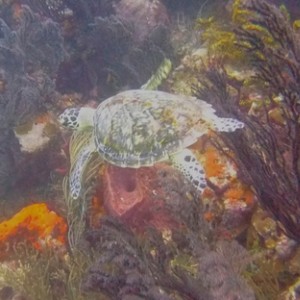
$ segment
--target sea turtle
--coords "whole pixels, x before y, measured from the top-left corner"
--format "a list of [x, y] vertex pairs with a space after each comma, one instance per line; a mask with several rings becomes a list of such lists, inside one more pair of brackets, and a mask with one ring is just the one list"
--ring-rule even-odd
[[138, 168], [144, 166], [150, 166], [160, 161], [169, 160], [173, 166], [180, 170], [187, 179], [191, 181], [198, 191], [202, 192], [206, 185], [206, 181], [203, 168], [193, 153], [188, 147], [194, 144], [199, 138], [210, 130], [221, 132], [232, 132], [244, 126], [242, 122], [232, 118], [222, 118], [217, 116], [211, 104], [190, 96], [177, 95], [161, 91], [139, 89], [123, 91], [101, 102], [96, 109], [86, 107], [80, 108], [67, 108], [59, 117], [60, 124], [78, 130], [89, 128], [93, 133], [89, 143], [82, 148], [70, 175], [70, 190], [72, 198], [78, 198], [81, 191], [81, 180], [84, 167], [91, 154], [97, 151], [104, 160], [119, 167]]

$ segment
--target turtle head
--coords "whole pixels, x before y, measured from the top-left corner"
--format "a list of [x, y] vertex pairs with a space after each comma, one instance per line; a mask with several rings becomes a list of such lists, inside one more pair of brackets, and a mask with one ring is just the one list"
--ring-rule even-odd
[[61, 125], [68, 128], [73, 129], [77, 129], [79, 126], [78, 118], [79, 114], [80, 108], [67, 108], [63, 113], [59, 115], [58, 120]]
[[63, 113], [59, 115], [58, 119], [59, 123], [63, 126], [74, 130], [79, 129], [81, 129], [88, 126], [93, 126], [93, 117], [95, 110], [95, 109], [88, 107], [84, 107], [80, 108], [77, 107], [73, 108], [67, 108]]

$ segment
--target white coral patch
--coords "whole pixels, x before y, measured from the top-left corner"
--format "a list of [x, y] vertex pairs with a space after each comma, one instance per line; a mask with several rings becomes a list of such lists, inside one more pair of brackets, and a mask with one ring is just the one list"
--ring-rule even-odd
[[49, 143], [50, 139], [48, 136], [44, 135], [44, 130], [47, 125], [47, 123], [36, 123], [38, 124], [33, 124], [32, 128], [26, 133], [24, 134], [20, 134], [16, 132], [15, 133], [15, 134], [19, 141], [21, 147], [21, 151], [31, 153], [33, 153], [43, 148]]

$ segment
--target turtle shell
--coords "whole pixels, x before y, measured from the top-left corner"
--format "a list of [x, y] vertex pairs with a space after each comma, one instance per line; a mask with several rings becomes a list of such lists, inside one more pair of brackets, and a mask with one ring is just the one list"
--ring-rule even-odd
[[136, 168], [142, 166], [149, 166], [159, 161], [167, 159], [169, 155], [177, 152], [195, 143], [200, 136], [206, 133], [210, 126], [209, 120], [215, 118], [215, 111], [212, 106], [204, 101], [192, 97], [172, 94], [160, 91], [138, 90], [129, 90], [120, 93], [103, 101], [98, 107], [94, 115], [94, 135], [96, 148], [102, 157], [109, 162], [118, 166]]

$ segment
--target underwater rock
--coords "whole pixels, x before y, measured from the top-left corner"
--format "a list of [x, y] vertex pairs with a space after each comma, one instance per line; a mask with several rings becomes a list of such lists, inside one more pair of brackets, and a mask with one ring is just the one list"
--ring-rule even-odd
[[244, 248], [235, 241], [219, 241], [216, 246], [216, 250], [211, 250], [205, 254], [200, 258], [200, 273], [205, 285], [209, 288], [210, 294], [212, 300], [227, 299], [233, 299], [254, 300], [255, 298], [254, 292], [241, 275], [242, 272], [251, 261], [251, 257], [245, 248]]
[[0, 133], [0, 194], [1, 198], [16, 182], [16, 177], [18, 173], [18, 168], [17, 166], [21, 163], [22, 157], [19, 143], [12, 130], [1, 130]]
[[11, 300], [12, 296], [13, 298], [14, 292], [13, 288], [9, 286], [6, 286], [0, 289], [0, 299], [3, 300]]
[[178, 67], [172, 72], [170, 77], [168, 81], [170, 91], [175, 93], [188, 95], [192, 95], [192, 86], [197, 84], [197, 80], [194, 74], [194, 69], [196, 69], [198, 65], [202, 63], [202, 58], [206, 56], [207, 52], [203, 47], [203, 51], [200, 49], [194, 50], [193, 53], [189, 53], [182, 58]]
[[10, 80], [23, 78], [24, 82], [20, 82], [21, 87], [28, 81], [35, 81], [35, 87], [41, 92], [46, 92], [43, 88], [43, 84], [49, 81], [52, 81], [54, 77], [59, 65], [64, 58], [65, 53], [63, 47], [63, 39], [58, 24], [49, 19], [43, 19], [38, 15], [33, 13], [31, 9], [27, 6], [20, 6], [19, 10], [17, 26], [16, 28], [8, 26], [4, 20], [0, 18], [1, 26], [1, 35], [0, 42], [2, 46], [0, 53], [0, 58], [2, 70], [7, 73], [7, 78]]
[[170, 57], [172, 50], [168, 42], [169, 38], [165, 30], [159, 29], [143, 43], [138, 45], [133, 41], [134, 33], [132, 27], [126, 22], [113, 15], [105, 17], [96, 17], [89, 25], [89, 30], [82, 29], [82, 31], [78, 32], [72, 41], [72, 52], [68, 58], [61, 64], [56, 81], [58, 90], [63, 93], [78, 92], [84, 94], [84, 101], [88, 97], [94, 98], [99, 96], [103, 99], [113, 95], [122, 89], [127, 89], [130, 87], [138, 88], [147, 81], [163, 61], [165, 57]]
[[[216, 241], [212, 236], [212, 232], [206, 232], [207, 224], [202, 222], [202, 214], [198, 214], [197, 201], [187, 201], [182, 198], [180, 209], [186, 211], [187, 207], [191, 208], [185, 219], [181, 219], [180, 212], [176, 212], [182, 227], [178, 227], [161, 232], [155, 228], [149, 228], [142, 233], [138, 233], [116, 218], [104, 217], [99, 228], [86, 231], [84, 238], [84, 249], [91, 249], [98, 257], [88, 269], [83, 277], [81, 287], [84, 292], [104, 293], [111, 299], [159, 299], [163, 300], [178, 299], [218, 300], [223, 299], [255, 299], [253, 292], [243, 277], [243, 272], [252, 260], [249, 253], [235, 241]], [[187, 218], [190, 224], [186, 224]]]
[[5, 286], [0, 289], [0, 300], [27, 300], [29, 299], [17, 291], [15, 290], [10, 286]]
[[147, 226], [151, 225], [161, 229], [178, 226], [177, 222], [169, 213], [167, 205], [167, 201], [174, 201], [175, 204], [177, 196], [189, 197], [184, 191], [188, 192], [190, 185], [186, 183], [186, 187], [183, 186], [183, 179], [180, 173], [175, 170], [171, 167], [164, 163], [159, 163], [152, 167], [144, 167], [136, 169], [128, 168], [122, 168], [111, 165], [106, 166], [102, 176], [103, 193], [104, 205], [110, 215], [116, 216], [131, 226], [135, 228], [141, 229]]
[[19, 6], [18, 15], [13, 25], [8, 26], [4, 19], [0, 19], [0, 62], [1, 66], [0, 75], [0, 82], [1, 86], [0, 95], [0, 118], [1, 140], [0, 163], [1, 168], [0, 177], [0, 194], [2, 195], [14, 185], [19, 175], [19, 170], [23, 171], [23, 167], [20, 166], [25, 162], [20, 152], [20, 146], [14, 135], [13, 129], [30, 121], [38, 115], [42, 110], [45, 111], [48, 104], [49, 99], [53, 99], [54, 89], [54, 77], [58, 67], [64, 56], [63, 46], [63, 42], [58, 25], [49, 19], [43, 19], [39, 16], [33, 13], [31, 9], [27, 6]]
[[[113, 218], [105, 218], [102, 221], [101, 227], [97, 230], [88, 231], [85, 235], [86, 243], [87, 247], [100, 255], [87, 270], [82, 279], [81, 287], [84, 292], [102, 293], [106, 295], [111, 299], [156, 299], [169, 300], [174, 298], [169, 296], [170, 290], [175, 294], [179, 293], [185, 295], [193, 290], [184, 289], [181, 281], [172, 276], [172, 271], [168, 267], [172, 256], [171, 249], [164, 245], [164, 241], [161, 234], [154, 229], [144, 238], [137, 235], [124, 224]], [[202, 289], [198, 288], [197, 293]], [[173, 284], [176, 280], [178, 284]], [[170, 251], [167, 255], [168, 248]]]
[[263, 249], [266, 249], [269, 255], [271, 255], [274, 261], [285, 262], [289, 267], [291, 273], [297, 269], [296, 274], [299, 270], [299, 265], [298, 261], [299, 255], [299, 250], [298, 243], [294, 240], [290, 238], [283, 232], [282, 227], [279, 223], [274, 220], [269, 212], [264, 210], [259, 206], [253, 215], [251, 221], [252, 226], [248, 234], [250, 243], [258, 245]]
[[163, 3], [159, 0], [122, 0], [115, 5], [116, 16], [121, 20], [130, 25], [133, 26], [133, 40], [138, 43], [143, 42], [157, 27], [162, 26], [167, 26], [169, 23], [169, 17], [168, 12], [166, 8]]
[[190, 17], [196, 17], [200, 12], [201, 14], [201, 8], [207, 4], [214, 2], [215, 1], [208, 1], [205, 5], [205, 1], [193, 0], [162, 0], [166, 7], [176, 15], [180, 15], [184, 14]]
[[1, 128], [13, 126], [17, 126], [29, 120], [33, 116], [37, 114], [39, 110], [53, 94], [54, 90], [54, 77], [59, 65], [64, 58], [63, 41], [58, 25], [49, 19], [43, 19], [32, 11], [28, 6], [20, 6], [18, 14], [17, 26], [8, 26], [4, 20], [0, 18], [1, 28], [1, 34], [0, 39], [1, 85], [0, 102], [1, 106], [0, 115], [0, 124]]
[[299, 300], [300, 298], [300, 278], [296, 278], [298, 279], [283, 292], [279, 295], [278, 300]]
[[[40, 186], [45, 191], [49, 185], [49, 180], [52, 173], [61, 170], [67, 167], [66, 157], [62, 150], [61, 144], [63, 143], [60, 133], [59, 128], [49, 114], [43, 114], [22, 125], [15, 128], [13, 133], [18, 144], [19, 153], [18, 160], [13, 161], [15, 170], [13, 177], [14, 190], [22, 193], [23, 194], [30, 190], [30, 194], [32, 194], [32, 190]], [[8, 198], [11, 195], [7, 194]]]
[[58, 90], [63, 93], [79, 92], [85, 95], [96, 96], [99, 90], [102, 97], [107, 97], [107, 88], [115, 89], [122, 71], [123, 70], [121, 61], [128, 51], [131, 42], [130, 29], [114, 16], [102, 17], [99, 16], [89, 22], [89, 31], [84, 27], [77, 30], [76, 34], [70, 41], [66, 39], [66, 47], [70, 48], [70, 54], [67, 59], [63, 62], [58, 70], [56, 84]]
[[9, 219], [0, 223], [0, 260], [7, 259], [10, 254], [13, 254], [12, 247], [15, 247], [19, 243], [23, 243], [27, 242], [35, 248], [41, 250], [49, 247], [56, 251], [65, 251], [67, 225], [64, 219], [51, 210], [45, 203], [35, 203], [24, 208]]
[[[70, 0], [63, 1], [53, 0], [42, 1], [36, 0], [18, 0], [16, 1], [7, 1], [10, 2], [17, 2], [16, 7], [16, 11], [19, 3], [24, 4], [29, 6], [34, 12], [51, 19], [59, 23], [67, 36], [66, 31], [70, 30], [74, 32], [81, 26], [85, 23], [85, 24], [92, 20], [96, 16], [105, 16], [109, 15], [113, 13], [113, 4], [116, 0], [84, 0], [86, 1]], [[2, 3], [3, 8], [4, 7], [9, 5], [5, 3]]]

